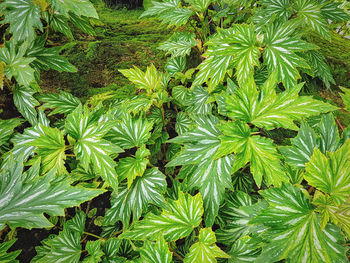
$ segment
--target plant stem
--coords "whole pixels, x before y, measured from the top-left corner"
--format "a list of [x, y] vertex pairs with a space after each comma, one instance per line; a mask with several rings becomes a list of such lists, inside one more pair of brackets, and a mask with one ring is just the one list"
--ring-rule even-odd
[[178, 253], [171, 249], [170, 250], [174, 255], [175, 256], [180, 260], [183, 262], [184, 260], [184, 258], [178, 254]]
[[105, 240], [105, 238], [103, 238], [97, 235], [87, 232], [83, 232], [83, 234], [91, 236], [96, 238], [99, 239]]

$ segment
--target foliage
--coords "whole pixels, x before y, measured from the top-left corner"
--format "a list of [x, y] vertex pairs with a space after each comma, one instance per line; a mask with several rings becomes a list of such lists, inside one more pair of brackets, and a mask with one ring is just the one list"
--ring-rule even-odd
[[[1, 262], [15, 262], [21, 252], [11, 248], [16, 242], [15, 236], [21, 229], [46, 228], [54, 231], [36, 247], [36, 254], [31, 262], [277, 262], [348, 262], [346, 245], [350, 237], [350, 149], [349, 128], [344, 128], [335, 116], [340, 108], [307, 93], [308, 80], [316, 76], [329, 87], [335, 82], [325, 59], [316, 45], [309, 42], [307, 36], [312, 31], [326, 39], [330, 38], [329, 18], [336, 24], [350, 19], [338, 2], [309, 0], [305, 1], [199, 1], [195, 0], [154, 2], [142, 15], [154, 17], [178, 30], [158, 48], [170, 55], [163, 71], [152, 64], [145, 68], [118, 69], [137, 93], [119, 98], [110, 93], [98, 94], [84, 101], [67, 92], [45, 93], [39, 88], [40, 70], [77, 71], [66, 58], [61, 57], [59, 47], [48, 47], [47, 37], [51, 29], [72, 38], [71, 24], [90, 34], [94, 33], [88, 18], [97, 19], [97, 13], [90, 1], [56, 0], [4, 0], [0, 7], [5, 25], [4, 45], [0, 49], [1, 87], [13, 92], [13, 102], [23, 118], [0, 120], [0, 228], [3, 241], [0, 247]], [[341, 87], [344, 111], [349, 111], [349, 90]]]

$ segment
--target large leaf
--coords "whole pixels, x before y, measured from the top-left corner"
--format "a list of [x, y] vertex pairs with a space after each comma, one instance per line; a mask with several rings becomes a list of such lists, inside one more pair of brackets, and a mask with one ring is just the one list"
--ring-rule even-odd
[[6, 143], [13, 133], [15, 128], [20, 125], [23, 121], [23, 119], [16, 118], [12, 118], [14, 119], [2, 120], [0, 118], [0, 146]]
[[33, 126], [38, 123], [37, 122], [37, 112], [35, 108], [35, 107], [39, 105], [39, 103], [33, 96], [36, 92], [31, 88], [30, 87], [18, 86], [18, 84], [13, 92], [14, 105], [15, 104], [18, 110], [26, 120], [28, 120]]
[[340, 87], [340, 88], [343, 92], [344, 93], [339, 93], [339, 94], [341, 97], [345, 105], [345, 109], [350, 112], [350, 89], [344, 88], [345, 87]]
[[307, 263], [316, 262], [330, 262], [335, 263], [344, 262], [348, 262], [345, 254], [346, 248], [337, 242], [340, 234], [339, 230], [335, 227], [328, 226], [325, 230], [321, 230], [319, 219], [312, 206], [309, 200], [300, 189], [288, 183], [283, 184], [281, 188], [273, 188], [259, 192], [271, 206], [261, 213], [249, 223], [256, 224], [262, 224], [270, 228], [262, 236], [267, 240], [267, 244], [263, 248], [262, 253], [255, 262], [275, 262], [284, 259], [295, 262], [303, 262]]
[[193, 13], [190, 9], [184, 8], [179, 7], [180, 3], [180, 0], [165, 0], [164, 2], [160, 2], [152, 1], [153, 6], [147, 9], [141, 16], [142, 17], [147, 16], [151, 16], [156, 17], [162, 20], [162, 23], [166, 23], [166, 24], [179, 26], [186, 23]]
[[36, 59], [31, 64], [36, 68], [46, 70], [52, 69], [61, 72], [65, 71], [66, 72], [77, 72], [77, 69], [72, 65], [71, 65], [67, 59], [59, 55], [60, 51], [60, 47], [48, 48], [44, 47], [46, 39], [45, 37], [41, 37], [35, 39], [26, 54], [27, 57]]
[[310, 159], [315, 147], [319, 148], [324, 154], [328, 151], [335, 152], [340, 146], [340, 140], [337, 125], [331, 113], [326, 115], [322, 116], [321, 121], [317, 125], [315, 129], [312, 129], [307, 123], [303, 122], [300, 127], [297, 137], [292, 139], [292, 146], [285, 146], [278, 148], [286, 158], [287, 163], [296, 168], [304, 168], [306, 163], [309, 162]]
[[215, 87], [224, 77], [229, 65], [231, 65], [236, 68], [236, 76], [239, 83], [243, 84], [254, 75], [254, 66], [259, 65], [259, 60], [260, 54], [258, 46], [256, 44], [256, 36], [254, 28], [252, 25], [235, 25], [234, 27], [221, 32], [207, 43], [209, 47], [206, 53], [207, 59], [199, 66], [200, 71], [197, 75], [193, 85], [199, 85], [206, 81], [209, 87]]
[[330, 84], [335, 84], [335, 80], [334, 80], [329, 67], [326, 62], [325, 57], [319, 52], [312, 50], [305, 52], [305, 55], [310, 64], [311, 68], [313, 71], [315, 76], [320, 78], [325, 84], [327, 88], [330, 88]]
[[250, 169], [253, 175], [255, 181], [258, 186], [261, 185], [263, 176], [264, 176], [266, 184], [280, 185], [282, 181], [287, 181], [288, 179], [280, 163], [281, 156], [277, 152], [276, 147], [271, 140], [265, 137], [257, 136], [252, 136], [250, 129], [248, 125], [240, 122], [227, 122], [221, 124], [219, 127], [224, 135], [220, 136], [221, 144], [216, 157], [224, 156], [233, 152], [236, 154], [236, 159], [234, 165], [233, 171], [236, 171], [241, 168], [250, 161]]
[[263, 12], [265, 16], [269, 16], [276, 15], [278, 19], [279, 18], [283, 20], [281, 21], [286, 21], [292, 14], [291, 4], [289, 0], [263, 0], [262, 3], [265, 7]]
[[333, 153], [329, 151], [326, 156], [321, 153], [319, 149], [315, 149], [309, 163], [306, 164], [306, 174], [304, 177], [308, 182], [309, 184], [322, 191], [330, 195], [337, 205], [341, 205], [343, 203], [349, 198], [350, 192], [350, 139], [348, 139], [343, 146]]
[[81, 255], [82, 248], [80, 242], [82, 233], [84, 229], [85, 223], [85, 215], [82, 211], [78, 211], [75, 217], [64, 224], [63, 230], [58, 235], [51, 238], [47, 239], [42, 242], [43, 246], [37, 247], [36, 248], [37, 255], [33, 259], [31, 262], [36, 263], [45, 262], [50, 263], [65, 262], [78, 263]]
[[7, 0], [1, 5], [6, 8], [5, 10], [5, 18], [4, 23], [10, 23], [10, 32], [13, 34], [14, 40], [19, 42], [21, 41], [30, 40], [34, 39], [35, 33], [34, 29], [37, 28], [42, 30], [43, 28], [40, 18], [40, 6], [33, 1], [29, 0]]
[[136, 178], [130, 188], [131, 189], [125, 188], [119, 189], [119, 192], [117, 196], [114, 204], [107, 212], [104, 218], [104, 222], [107, 226], [115, 223], [120, 220], [123, 224], [124, 229], [128, 228], [131, 215], [133, 212], [133, 222], [139, 219], [141, 215], [142, 211], [146, 210], [148, 205], [152, 203], [153, 204], [162, 207], [165, 201], [162, 195], [166, 188], [166, 182], [165, 177], [156, 167], [151, 169], [147, 170], [143, 176]]
[[50, 183], [53, 173], [49, 174], [43, 177], [36, 175], [34, 179], [27, 181], [25, 176], [22, 174], [23, 168], [23, 156], [14, 161], [11, 157], [2, 169], [0, 175], [0, 226], [1, 230], [8, 223], [11, 227], [38, 228], [52, 227], [53, 226], [44, 215], [44, 213], [54, 216], [64, 216], [64, 208], [76, 206], [83, 202], [89, 200], [103, 192], [103, 190], [90, 190], [86, 188], [73, 187], [65, 183], [60, 183], [56, 184]]
[[333, 21], [345, 21], [350, 19], [350, 15], [344, 10], [340, 7], [340, 4], [342, 3], [336, 2], [329, 2], [327, 3], [321, 7], [321, 11], [324, 18], [329, 19]]
[[199, 226], [203, 213], [203, 202], [200, 194], [193, 196], [185, 194], [180, 191], [178, 195], [179, 199], [177, 201], [169, 200], [168, 207], [163, 211], [161, 215], [150, 214], [144, 219], [136, 223], [134, 227], [129, 231], [125, 232], [118, 237], [120, 238], [124, 238], [140, 240], [149, 239], [155, 240], [160, 233], [162, 233], [166, 241], [173, 241], [187, 236], [192, 232], [195, 227]]
[[41, 94], [38, 96], [38, 100], [43, 103], [45, 103], [39, 108], [44, 109], [53, 109], [53, 111], [48, 115], [60, 114], [58, 113], [68, 114], [72, 113], [79, 105], [80, 103], [79, 99], [75, 97], [69, 93], [63, 92], [59, 93], [61, 94], [51, 93], [52, 94], [48, 93]]
[[172, 263], [172, 254], [169, 250], [168, 245], [162, 237], [154, 243], [149, 241], [145, 242], [143, 247], [141, 248], [140, 253], [141, 262], [146, 263]]
[[254, 243], [251, 243], [251, 239], [249, 236], [245, 236], [235, 241], [230, 250], [228, 253], [231, 257], [228, 261], [228, 263], [244, 263], [255, 262], [256, 259], [259, 255], [261, 250], [259, 245]]
[[184, 259], [184, 263], [208, 263], [217, 262], [216, 258], [230, 258], [230, 256], [223, 251], [215, 244], [216, 240], [215, 233], [209, 228], [202, 228], [199, 233], [198, 242], [194, 244], [190, 247], [190, 251], [186, 255]]
[[322, 36], [328, 39], [330, 39], [330, 35], [328, 29], [327, 21], [323, 16], [321, 11], [322, 5], [317, 2], [319, 1], [311, 0], [296, 0], [295, 3], [295, 9], [297, 13], [297, 19], [303, 26], [310, 27]]
[[2, 61], [6, 64], [4, 73], [7, 78], [10, 79], [14, 77], [20, 86], [21, 85], [28, 87], [30, 83], [34, 81], [34, 69], [30, 65], [35, 59], [35, 58], [23, 56], [27, 47], [25, 43], [18, 47], [15, 41], [11, 40], [6, 42], [4, 47], [0, 48], [0, 61]]
[[301, 52], [315, 48], [316, 47], [302, 40], [298, 37], [293, 35], [296, 26], [292, 23], [284, 23], [286, 24], [275, 23], [268, 27], [265, 35], [264, 36], [264, 43], [265, 47], [264, 54], [264, 62], [267, 66], [270, 73], [276, 70], [278, 81], [283, 83], [287, 89], [292, 89], [295, 85], [297, 79], [301, 77], [298, 72], [298, 68], [309, 68], [309, 66], [304, 59], [297, 55], [296, 52]]
[[349, 238], [350, 236], [350, 198], [340, 206], [337, 206], [332, 198], [328, 194], [324, 194], [317, 190], [314, 195], [313, 201], [312, 203], [317, 206], [316, 211], [320, 213], [321, 227], [324, 228], [331, 219], [332, 224], [333, 223], [337, 225], [345, 232]]
[[297, 96], [304, 84], [299, 84], [292, 89], [276, 94], [273, 84], [265, 84], [259, 93], [254, 85], [246, 85], [236, 91], [234, 95], [225, 94], [218, 102], [220, 107], [226, 109], [221, 113], [233, 119], [243, 120], [244, 121], [269, 130], [279, 127], [296, 130], [299, 128], [294, 123], [294, 121], [299, 121], [306, 117], [317, 115], [321, 113], [332, 111], [337, 109], [336, 107], [318, 100], [316, 100], [309, 96]]
[[225, 224], [215, 232], [219, 242], [228, 245], [235, 244], [236, 240], [243, 236], [254, 234], [261, 231], [265, 229], [265, 227], [250, 225], [249, 221], [259, 214], [262, 210], [268, 206], [265, 201], [260, 201], [254, 204], [253, 203], [250, 196], [246, 193], [239, 191], [229, 194], [225, 195], [225, 202], [219, 213], [220, 217]]
[[198, 127], [192, 131], [183, 134], [168, 141], [172, 143], [185, 144], [185, 146], [181, 153], [175, 157], [172, 161], [167, 164], [167, 166], [172, 166], [192, 164], [199, 164], [205, 162], [209, 162], [214, 156], [220, 144], [220, 140], [218, 138], [220, 132], [215, 126], [218, 122], [217, 118], [211, 115], [207, 116], [202, 116], [200, 115], [195, 118], [195, 121]]
[[116, 162], [108, 155], [122, 152], [122, 149], [110, 142], [101, 138], [107, 133], [111, 127], [111, 123], [103, 121], [94, 121], [93, 116], [87, 112], [82, 112], [81, 107], [78, 107], [74, 112], [69, 115], [66, 120], [66, 130], [70, 136], [76, 140], [74, 147], [74, 152], [87, 171], [90, 163], [92, 163], [95, 171], [113, 188], [117, 190], [118, 184], [118, 180], [115, 168]]
[[160, 45], [159, 48], [160, 49], [167, 52], [167, 53], [172, 55], [172, 57], [183, 56], [189, 55], [191, 51], [191, 48], [195, 46], [196, 44], [195, 38], [195, 34], [187, 32], [175, 32], [168, 40]]
[[225, 188], [232, 188], [231, 176], [230, 172], [234, 161], [232, 155], [215, 160], [204, 162], [200, 164], [196, 167], [194, 172], [189, 178], [187, 187], [191, 189], [195, 188], [199, 190], [203, 198], [204, 205], [205, 219], [206, 226], [212, 226], [216, 217], [218, 213], [219, 207], [224, 199]]
[[283, 146], [279, 148], [279, 149], [286, 159], [287, 163], [295, 168], [304, 168], [306, 163], [309, 162], [310, 158], [312, 155], [315, 147], [318, 147], [319, 143], [318, 145], [316, 134], [308, 124], [303, 122], [301, 125], [297, 136], [291, 140], [292, 142], [292, 146]]
[[66, 15], [68, 18], [68, 12], [72, 12], [78, 16], [84, 16], [96, 18], [98, 19], [98, 15], [92, 3], [88, 0], [49, 0], [49, 2], [53, 5], [51, 6], [62, 14]]
[[41, 159], [42, 165], [42, 173], [45, 173], [53, 169], [57, 170], [60, 174], [66, 172], [65, 163], [66, 156], [65, 153], [65, 144], [63, 134], [61, 131], [56, 128], [47, 127], [42, 125], [41, 128], [42, 132], [39, 137], [32, 141], [27, 144], [28, 145], [36, 147], [35, 151]]
[[117, 145], [124, 149], [127, 149], [135, 147], [139, 147], [146, 143], [148, 139], [149, 139], [151, 135], [150, 131], [151, 131], [153, 127], [153, 123], [146, 120], [147, 119], [140, 118], [136, 119], [131, 117], [130, 115], [126, 115], [122, 120], [115, 124], [107, 135], [106, 138]]

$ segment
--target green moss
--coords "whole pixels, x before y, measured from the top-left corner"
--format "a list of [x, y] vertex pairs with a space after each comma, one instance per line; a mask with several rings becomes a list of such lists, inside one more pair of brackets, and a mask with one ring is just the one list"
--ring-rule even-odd
[[337, 85], [345, 86], [346, 87], [350, 87], [350, 40], [345, 38], [339, 34], [333, 33], [331, 35], [331, 40], [329, 41], [323, 38], [316, 34], [310, 34], [307, 39], [320, 47], [320, 52], [326, 57], [331, 69], [332, 73]]
[[[95, 26], [96, 36], [89, 36], [76, 29], [74, 31], [75, 41], [66, 43], [62, 48], [62, 54], [66, 56], [72, 64], [77, 67], [79, 73], [62, 73], [58, 74], [54, 71], [44, 72], [41, 78], [41, 85], [44, 90], [54, 91], [55, 90], [65, 90], [83, 99], [89, 96], [108, 91], [119, 92], [123, 95], [133, 91], [129, 88], [130, 83], [119, 71], [119, 69], [125, 69], [137, 66], [144, 70], [152, 63], [159, 69], [163, 69], [166, 59], [165, 53], [157, 49], [160, 43], [166, 40], [172, 34], [171, 30], [167, 29], [156, 20], [148, 18], [138, 19], [143, 11], [142, 9], [132, 10], [116, 10], [105, 7], [102, 1], [98, 0], [94, 3], [97, 9], [101, 20], [92, 19], [91, 22]], [[63, 36], [59, 42], [68, 41]], [[54, 38], [52, 42], [58, 41]]]

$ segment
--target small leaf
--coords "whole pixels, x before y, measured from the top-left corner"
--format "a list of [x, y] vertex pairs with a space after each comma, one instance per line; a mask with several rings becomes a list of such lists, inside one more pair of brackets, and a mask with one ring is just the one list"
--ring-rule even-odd
[[34, 93], [35, 95], [35, 91], [31, 88], [17, 85], [14, 91], [13, 92], [14, 99], [14, 103], [19, 111], [25, 119], [29, 121], [33, 126], [38, 123], [37, 122], [37, 112], [35, 108], [35, 107], [39, 105], [39, 103], [33, 96]]
[[191, 246], [190, 251], [184, 259], [184, 263], [206, 263], [217, 262], [216, 258], [230, 258], [230, 256], [223, 251], [215, 244], [216, 238], [214, 232], [209, 228], [202, 228], [199, 233], [199, 241]]
[[37, 147], [35, 151], [41, 159], [42, 165], [42, 173], [44, 174], [52, 169], [56, 170], [60, 173], [66, 172], [65, 163], [66, 156], [65, 153], [65, 144], [62, 132], [56, 128], [52, 128], [44, 126], [41, 126], [41, 130], [43, 131], [38, 138], [31, 142], [26, 145]]
[[159, 48], [160, 49], [167, 52], [167, 54], [171, 54], [173, 56], [171, 57], [185, 56], [190, 54], [191, 50], [191, 48], [195, 46], [196, 44], [195, 38], [195, 34], [187, 32], [175, 32], [168, 40], [160, 45]]
[[304, 177], [308, 182], [309, 184], [322, 191], [330, 195], [337, 205], [341, 205], [343, 203], [349, 198], [350, 192], [350, 140], [348, 139], [343, 146], [333, 153], [328, 151], [326, 156], [322, 154], [319, 149], [315, 149], [309, 163], [306, 164], [306, 173]]
[[140, 252], [140, 256], [141, 262], [146, 263], [171, 263], [173, 262], [172, 258], [172, 254], [169, 250], [168, 245], [165, 241], [163, 237], [159, 238], [155, 243], [149, 241], [145, 241], [144, 245], [141, 249]]
[[147, 142], [151, 135], [150, 131], [151, 131], [153, 127], [153, 123], [146, 120], [147, 119], [140, 118], [136, 119], [131, 117], [130, 115], [126, 115], [123, 119], [114, 125], [107, 135], [106, 138], [117, 145], [124, 149], [127, 149], [135, 147], [140, 147]]
[[127, 157], [119, 160], [117, 167], [117, 172], [119, 177], [121, 181], [126, 178], [127, 178], [128, 183], [128, 187], [129, 189], [134, 180], [137, 176], [142, 176], [144, 172], [146, 169], [148, 163], [148, 159], [145, 158], [150, 155], [150, 151], [144, 147], [140, 147], [137, 151], [135, 155], [135, 158], [131, 157]]
[[2, 242], [0, 245], [0, 253], [1, 263], [17, 263], [20, 261], [16, 260], [17, 256], [21, 253], [21, 250], [11, 251], [12, 252], [7, 252], [7, 250], [11, 248], [11, 247], [17, 240], [18, 239], [13, 239], [11, 240], [6, 242]]

